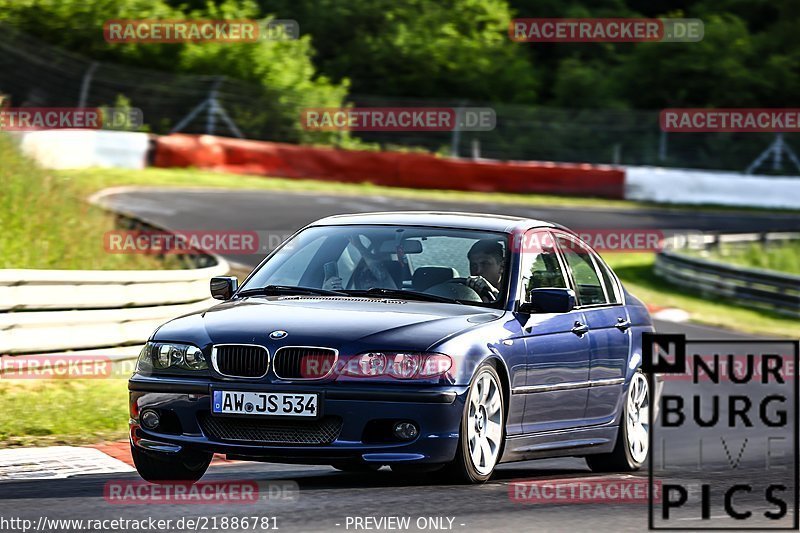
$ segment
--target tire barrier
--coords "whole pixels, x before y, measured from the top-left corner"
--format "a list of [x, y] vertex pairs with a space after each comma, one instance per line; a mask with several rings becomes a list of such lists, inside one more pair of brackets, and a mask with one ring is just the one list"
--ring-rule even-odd
[[141, 169], [147, 167], [147, 155], [150, 148], [150, 135], [145, 133], [98, 130], [42, 130], [26, 132], [12, 132], [17, 138], [23, 152], [34, 159], [43, 167], [57, 169], [68, 169], [92, 167]]
[[367, 182], [379, 185], [414, 188], [591, 196], [623, 199], [625, 171], [608, 166], [539, 162], [517, 162], [473, 161], [443, 158], [428, 154], [339, 150], [335, 149], [214, 137], [176, 134], [157, 138], [155, 142], [154, 167], [193, 167], [237, 173], [292, 178], [309, 178], [342, 182]]
[[749, 207], [800, 209], [800, 176], [763, 176], [739, 174], [735, 173], [652, 167], [627, 167], [625, 179], [625, 198], [631, 200], [690, 205], [721, 205]]

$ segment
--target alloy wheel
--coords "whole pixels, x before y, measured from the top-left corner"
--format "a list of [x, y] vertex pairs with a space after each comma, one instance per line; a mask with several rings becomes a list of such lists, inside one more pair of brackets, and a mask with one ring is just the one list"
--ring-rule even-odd
[[650, 407], [649, 386], [647, 380], [643, 374], [637, 372], [633, 377], [628, 391], [627, 406], [627, 443], [629, 451], [633, 460], [640, 464], [646, 460], [649, 447], [649, 411]]
[[483, 372], [476, 379], [470, 391], [467, 421], [467, 435], [469, 452], [472, 464], [475, 469], [479, 474], [484, 475], [491, 473], [497, 462], [501, 446], [503, 418], [502, 399], [502, 391], [498, 382], [494, 375], [489, 372]]

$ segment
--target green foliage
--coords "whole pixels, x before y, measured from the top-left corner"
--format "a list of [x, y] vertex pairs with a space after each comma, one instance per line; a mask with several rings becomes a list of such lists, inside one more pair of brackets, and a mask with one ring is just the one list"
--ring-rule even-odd
[[251, 0], [225, 0], [189, 10], [174, 7], [163, 0], [102, 0], [90, 3], [80, 0], [0, 0], [0, 20], [51, 43], [99, 60], [180, 73], [221, 76], [250, 83], [245, 93], [238, 96], [238, 104], [227, 110], [237, 123], [241, 122], [250, 126], [251, 136], [259, 137], [259, 128], [268, 129], [274, 138], [297, 142], [330, 142], [331, 134], [307, 132], [300, 127], [298, 119], [302, 108], [310, 106], [340, 106], [347, 91], [347, 79], [335, 84], [323, 76], [318, 76], [311, 59], [313, 53], [309, 36], [296, 40], [262, 40], [251, 43], [106, 43], [103, 36], [103, 25], [107, 20], [135, 19], [267, 19]]
[[[656, 109], [668, 106], [790, 106], [800, 92], [800, 41], [795, 39], [800, 7], [795, 0], [697, 0], [683, 3], [678, 12], [668, 2], [637, 0], [352, 0], [345, 2], [337, 0], [97, 0], [0, 0], [0, 19], [55, 44], [97, 59], [172, 71], [218, 75], [259, 84], [265, 101], [280, 101], [276, 109], [266, 109], [252, 120], [271, 122], [276, 129], [299, 140], [336, 143], [338, 137], [297, 131], [295, 113], [299, 107], [339, 105], [349, 88], [356, 95], [455, 99], [582, 108], [609, 108]], [[666, 17], [697, 17], [705, 22], [705, 37], [700, 43], [540, 44], [511, 42], [506, 32], [512, 17]], [[110, 19], [185, 18], [267, 19], [273, 17], [298, 20], [302, 39], [241, 44], [107, 44], [102, 37], [102, 24]]]
[[622, 102], [615, 99], [614, 90], [614, 80], [595, 64], [583, 62], [576, 58], [566, 58], [558, 66], [554, 86], [553, 104], [557, 107], [566, 108], [612, 109], [625, 107]]
[[[105, 129], [111, 129], [119, 131], [134, 131], [149, 132], [149, 127], [146, 125], [137, 125], [133, 124], [130, 118], [130, 114], [133, 107], [129, 98], [121, 94], [118, 94], [113, 104], [108, 106], [101, 106], [100, 111], [103, 116], [102, 122]], [[123, 114], [127, 117], [123, 120], [111, 116], [112, 114], [118, 117]], [[109, 120], [113, 120], [111, 124], [109, 125]]]
[[778, 241], [766, 244], [758, 243], [751, 243], [746, 245], [736, 244], [726, 244], [710, 253], [708, 258], [748, 267], [770, 270], [793, 274], [800, 274], [800, 241]]
[[[350, 148], [414, 144], [435, 152], [447, 152], [450, 140], [448, 136], [418, 135], [409, 140], [338, 132], [308, 132], [297, 119], [305, 107], [341, 107], [346, 99], [362, 105], [490, 105], [498, 111], [498, 130], [478, 136], [486, 158], [610, 162], [613, 154], [621, 154], [621, 163], [680, 165], [702, 168], [742, 169], [767, 147], [772, 136], [748, 134], [669, 135], [665, 158], [655, 157], [660, 142], [657, 113], [623, 115], [622, 111], [657, 110], [667, 107], [800, 107], [800, 41], [796, 37], [800, 6], [796, 0], [691, 0], [677, 4], [661, 0], [257, 0], [18, 0], [0, 0], [0, 22], [7, 22], [52, 43], [98, 60], [166, 71], [165, 77], [124, 93], [151, 118], [150, 130], [164, 134], [203, 99], [208, 89], [194, 79], [171, 76], [183, 73], [225, 78], [220, 89], [225, 109], [248, 137]], [[508, 24], [514, 17], [672, 17], [701, 19], [705, 26], [704, 39], [696, 43], [517, 43], [508, 38]], [[252, 43], [108, 44], [102, 37], [103, 22], [114, 19], [249, 18], [265, 21], [274, 18], [297, 20], [301, 39]], [[143, 86], [166, 83], [168, 95], [193, 95], [185, 99], [163, 100]], [[551, 108], [567, 110], [561, 123]], [[599, 110], [596, 121], [588, 112]], [[796, 139], [786, 136], [796, 150]], [[153, 100], [153, 113], [145, 108]]]
[[0, 383], [0, 402], [4, 406], [0, 413], [0, 447], [68, 445], [78, 445], [126, 438], [128, 412], [126, 379], [24, 379], [20, 380], [2, 379]]
[[705, 34], [702, 41], [695, 43], [640, 43], [624, 61], [616, 73], [621, 79], [620, 87], [627, 100], [633, 107], [652, 108], [661, 106], [676, 107], [745, 107], [750, 103], [755, 103], [757, 90], [762, 81], [753, 76], [753, 70], [760, 61], [756, 54], [753, 41], [744, 21], [732, 15], [723, 16], [713, 15], [705, 23]]
[[315, 60], [323, 72], [335, 79], [351, 78], [353, 93], [388, 96], [460, 99], [534, 103], [536, 98], [537, 80], [534, 67], [526, 60], [525, 50], [510, 40], [507, 34], [511, 13], [504, 0], [359, 0], [344, 2], [336, 0], [261, 0], [264, 11], [275, 13], [278, 18], [291, 18], [299, 21], [301, 33], [310, 34], [317, 53]]

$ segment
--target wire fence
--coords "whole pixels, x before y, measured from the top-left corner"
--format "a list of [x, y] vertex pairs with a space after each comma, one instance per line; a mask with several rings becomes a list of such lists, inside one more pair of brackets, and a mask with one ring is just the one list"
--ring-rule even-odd
[[[401, 132], [349, 132], [349, 137], [381, 149], [422, 149], [450, 156], [504, 160], [537, 160], [628, 165], [644, 165], [744, 171], [771, 146], [775, 149], [761, 160], [756, 172], [767, 174], [800, 174], [784, 150], [800, 146], [800, 134], [785, 134], [778, 139], [773, 133], [663, 133], [659, 126], [659, 111], [619, 110], [558, 109], [453, 99], [407, 99], [352, 95], [342, 104], [360, 107], [491, 107], [496, 111], [497, 125], [493, 131]], [[5, 25], [0, 29], [0, 93], [8, 95], [13, 107], [119, 106], [120, 96], [142, 111], [147, 130], [162, 135], [178, 130], [187, 133], [204, 133], [285, 142], [336, 142], [337, 135], [315, 136], [301, 127], [302, 109], [314, 106], [265, 87], [223, 77], [169, 73], [91, 60], [43, 42]]]

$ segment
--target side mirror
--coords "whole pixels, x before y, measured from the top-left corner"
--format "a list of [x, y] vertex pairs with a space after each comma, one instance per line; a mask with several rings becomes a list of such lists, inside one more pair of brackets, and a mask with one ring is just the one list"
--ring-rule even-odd
[[210, 291], [213, 298], [220, 300], [230, 300], [238, 288], [238, 279], [235, 277], [224, 276], [226, 277], [213, 277], [210, 282]]
[[537, 288], [530, 291], [529, 296], [529, 302], [525, 303], [520, 306], [520, 311], [526, 313], [565, 313], [571, 311], [576, 306], [576, 297], [573, 290], [565, 288]]

